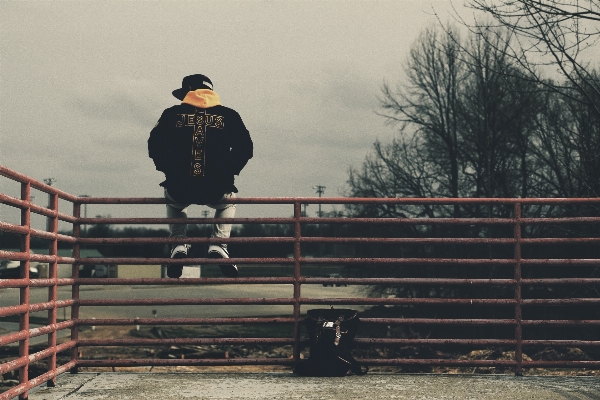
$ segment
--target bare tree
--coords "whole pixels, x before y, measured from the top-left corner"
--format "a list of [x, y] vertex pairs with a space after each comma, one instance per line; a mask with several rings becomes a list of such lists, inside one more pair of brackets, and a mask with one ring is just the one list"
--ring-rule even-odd
[[[600, 193], [600, 115], [593, 106], [571, 98], [581, 96], [579, 89], [573, 88], [571, 96], [567, 97], [548, 94], [545, 103], [545, 107], [537, 116], [536, 120], [537, 128], [534, 135], [534, 145], [531, 150], [534, 155], [537, 164], [534, 173], [541, 185], [536, 191], [536, 195], [558, 197], [597, 197]], [[600, 81], [599, 77], [593, 72], [594, 81]], [[594, 93], [588, 93], [589, 98], [594, 99]], [[595, 101], [600, 103], [600, 96], [596, 96]]]
[[[593, 70], [585, 70], [586, 76], [572, 78], [577, 82], [558, 83], [542, 79], [532, 64], [517, 60], [510, 40], [514, 33], [502, 27], [482, 27], [463, 41], [452, 27], [438, 27], [425, 30], [411, 50], [405, 69], [406, 80], [397, 86], [383, 85], [380, 114], [399, 127], [396, 138], [389, 143], [376, 142], [360, 168], [350, 169], [347, 195], [358, 197], [572, 197], [596, 195], [600, 192], [600, 114], [597, 109], [600, 99], [597, 89], [600, 81]], [[357, 249], [357, 253], [367, 257], [488, 257], [511, 258], [513, 249], [507, 247], [469, 246], [448, 246], [414, 245], [388, 246], [378, 244]], [[366, 233], [374, 237], [476, 237], [482, 236], [513, 237], [512, 227], [496, 227], [493, 231], [482, 226], [408, 225], [395, 224], [395, 229], [379, 223]], [[348, 211], [358, 216], [425, 217], [462, 217], [481, 214], [479, 207], [402, 206], [383, 205], [379, 206], [357, 206]], [[394, 293], [399, 296], [510, 296], [510, 290], [495, 287], [496, 293], [484, 292], [480, 289], [402, 286], [374, 287], [372, 293], [379, 295]], [[379, 276], [464, 276], [460, 268], [403, 264], [372, 267], [370, 272]], [[553, 209], [540, 207], [526, 209], [527, 215], [597, 215], [597, 211], [590, 208]], [[564, 235], [590, 237], [596, 234], [594, 226], [586, 224], [583, 229], [545, 226], [532, 227], [547, 230], [547, 235]], [[468, 273], [488, 278], [507, 277], [505, 268], [488, 268]], [[568, 258], [561, 247], [543, 248], [544, 258]], [[540, 250], [533, 246], [523, 249], [533, 258], [540, 257]], [[494, 214], [501, 215], [512, 212], [507, 208], [495, 207]], [[537, 295], [555, 295], [548, 288], [540, 287]], [[536, 237], [531, 227], [525, 227], [527, 236]], [[597, 250], [590, 247], [585, 254], [596, 256]], [[482, 318], [477, 309], [468, 318]], [[551, 274], [558, 269], [547, 268], [543, 274]], [[427, 312], [422, 308], [413, 308], [416, 313]], [[412, 311], [401, 310], [406, 317]], [[492, 216], [491, 206], [486, 212]]]
[[[349, 189], [347, 195], [351, 197], [371, 197], [378, 198], [413, 197], [421, 198], [447, 196], [449, 193], [439, 193], [442, 186], [440, 181], [439, 166], [429, 161], [424, 151], [426, 147], [421, 139], [415, 134], [404, 133], [387, 145], [377, 141], [372, 152], [367, 155], [360, 170], [353, 168], [349, 170], [348, 185]], [[392, 205], [363, 205], [356, 207], [352, 207], [352, 215], [363, 215], [387, 217], [396, 217], [419, 216], [435, 217], [434, 210], [431, 206], [416, 207]]]
[[529, 138], [538, 102], [536, 98], [538, 90], [535, 85], [523, 79], [524, 72], [506, 54], [505, 49], [510, 45], [510, 35], [504, 30], [490, 29], [478, 35], [470, 35], [463, 58], [468, 74], [460, 90], [462, 123], [461, 135], [462, 139], [461, 155], [467, 180], [474, 189], [470, 195], [477, 197], [505, 197], [526, 196], [528, 190], [527, 179], [529, 165], [527, 157]]
[[[492, 16], [499, 25], [507, 28], [516, 34], [516, 45], [506, 48], [506, 53], [529, 72], [529, 76], [535, 77], [537, 81], [553, 91], [558, 91], [564, 95], [570, 96], [574, 100], [588, 102], [600, 112], [600, 105], [594, 100], [600, 92], [600, 87], [592, 75], [591, 68], [585, 60], [585, 51], [590, 49], [600, 37], [600, 0], [468, 0], [467, 4], [474, 9], [484, 12]], [[544, 66], [556, 66], [569, 85], [565, 85], [558, 81], [547, 80], [542, 77]], [[476, 24], [471, 27], [476, 33], [490, 24]], [[580, 96], [573, 96], [573, 87], [579, 92]]]
[[[424, 31], [411, 51], [406, 68], [407, 84], [393, 88], [385, 82], [382, 89], [383, 96], [381, 100], [383, 116], [393, 123], [400, 123], [404, 126], [410, 126], [410, 130], [419, 135], [426, 144], [420, 152], [429, 167], [435, 169], [428, 172], [438, 174], [437, 193], [459, 198], [460, 179], [459, 168], [459, 88], [465, 76], [464, 64], [460, 62], [460, 39], [456, 30], [449, 27], [445, 33], [435, 27]], [[459, 207], [455, 205], [453, 215], [460, 216]]]
[[[391, 122], [401, 124], [400, 137], [386, 147], [376, 144], [376, 152], [363, 168], [375, 168], [375, 160], [383, 163], [376, 168], [387, 167], [389, 171], [400, 168], [402, 177], [397, 173], [385, 182], [396, 187], [393, 193], [413, 198], [427, 193], [437, 197], [508, 197], [521, 196], [527, 193], [527, 174], [529, 162], [526, 156], [536, 103], [536, 84], [522, 82], [524, 71], [505, 53], [511, 39], [506, 29], [490, 29], [479, 35], [471, 34], [466, 42], [462, 41], [451, 27], [425, 29], [411, 51], [406, 67], [407, 82], [392, 89], [387, 83], [382, 87], [381, 114]], [[411, 162], [399, 164], [401, 157], [390, 157], [401, 153], [405, 157], [411, 157]], [[460, 207], [454, 206], [451, 215], [460, 217]], [[418, 174], [413, 169], [421, 168]]]

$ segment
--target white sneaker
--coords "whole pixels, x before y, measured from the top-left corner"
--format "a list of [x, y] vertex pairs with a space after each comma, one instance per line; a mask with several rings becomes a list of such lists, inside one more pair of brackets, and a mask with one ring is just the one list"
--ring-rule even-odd
[[177, 245], [172, 248], [171, 254], [170, 258], [183, 258], [187, 257], [188, 251], [191, 247], [191, 245], [187, 244], [180, 244], [182, 245]]
[[[208, 258], [218, 258], [229, 259], [229, 254], [226, 245], [210, 245], [208, 249]], [[219, 264], [221, 271], [224, 276], [234, 278], [238, 276], [238, 269], [236, 265], [230, 264]]]
[[[171, 255], [170, 258], [175, 259], [179, 259], [187, 257], [188, 251], [192, 246], [188, 244], [183, 244], [181, 245], [176, 245], [172, 247]], [[181, 277], [183, 269], [183, 265], [167, 265], [167, 276], [171, 278], [177, 278]]]

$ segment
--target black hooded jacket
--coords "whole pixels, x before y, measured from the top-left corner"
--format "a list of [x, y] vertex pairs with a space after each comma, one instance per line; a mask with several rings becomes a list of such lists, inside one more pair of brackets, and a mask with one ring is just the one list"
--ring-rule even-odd
[[207, 88], [189, 92], [181, 104], [165, 109], [156, 126], [152, 129], [148, 143], [149, 156], [153, 159], [156, 169], [165, 173], [167, 179], [161, 184], [178, 203], [191, 204], [207, 204], [216, 203], [225, 193], [238, 192], [234, 185], [234, 176], [239, 174], [253, 154], [253, 144], [250, 135], [238, 113], [232, 109], [221, 105], [219, 96]]

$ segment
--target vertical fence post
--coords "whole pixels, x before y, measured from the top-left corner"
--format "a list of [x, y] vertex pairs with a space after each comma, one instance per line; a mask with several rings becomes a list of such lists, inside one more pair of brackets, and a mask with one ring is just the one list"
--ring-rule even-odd
[[[80, 220], [81, 214], [81, 203], [75, 202], [73, 205], [73, 214], [75, 221], [73, 224], [73, 236], [76, 240], [72, 252], [72, 257], [76, 259], [80, 259], [80, 242], [79, 242], [81, 230], [81, 224]], [[71, 320], [75, 321], [71, 329], [71, 340], [77, 342], [78, 340], [78, 330], [79, 308], [78, 299], [79, 301], [79, 284], [74, 281], [72, 288], [72, 298], [75, 302], [71, 307]], [[79, 278], [79, 264], [75, 261], [72, 265], [72, 278], [76, 280]], [[78, 346], [76, 346], [71, 349], [71, 361], [77, 362], [79, 358], [78, 351]], [[75, 374], [79, 371], [77, 365], [70, 370], [70, 374]]]
[[522, 376], [522, 364], [523, 360], [522, 345], [522, 307], [521, 260], [521, 203], [514, 203], [514, 236], [515, 240], [514, 249], [514, 259], [515, 263], [514, 272], [515, 286], [514, 290], [515, 308], [515, 319], [516, 323], [515, 332], [516, 345], [515, 350], [515, 360], [517, 364], [515, 371], [515, 376]]
[[[49, 246], [49, 255], [55, 257], [54, 261], [49, 263], [48, 276], [54, 282], [48, 289], [48, 301], [53, 304], [52, 309], [48, 310], [48, 325], [56, 327], [57, 321], [57, 308], [56, 304], [57, 298], [57, 275], [58, 264], [56, 258], [58, 255], [58, 241], [57, 237], [58, 231], [58, 194], [49, 194], [50, 198], [50, 207], [55, 214], [49, 221], [49, 227], [54, 236]], [[47, 381], [47, 387], [54, 387], [56, 384], [56, 351], [57, 331], [55, 330], [48, 334], [48, 346], [53, 352], [47, 360], [47, 370], [54, 372], [54, 377]]]
[[294, 307], [293, 311], [294, 315], [294, 329], [293, 334], [294, 344], [293, 355], [295, 364], [300, 360], [300, 348], [299, 344], [300, 336], [300, 304], [299, 300], [301, 295], [301, 287], [300, 283], [301, 275], [301, 267], [300, 263], [301, 251], [300, 243], [301, 235], [301, 226], [300, 219], [302, 214], [301, 211], [301, 205], [297, 200], [294, 204]]
[[[30, 280], [30, 263], [31, 225], [31, 213], [30, 209], [31, 193], [31, 187], [29, 182], [21, 183], [21, 199], [29, 203], [27, 207], [21, 210], [21, 225], [28, 229], [27, 233], [21, 236], [21, 242], [20, 251], [27, 254], [27, 259], [20, 262], [20, 278]], [[19, 358], [29, 357], [29, 322], [30, 290], [30, 281], [26, 286], [20, 288], [20, 305], [27, 305], [25, 312], [19, 316], [19, 330], [28, 332], [24, 339], [19, 341]], [[19, 368], [19, 384], [27, 384], [29, 380], [29, 362], [27, 364]], [[19, 395], [19, 399], [23, 400], [28, 398], [28, 391], [25, 391]]]

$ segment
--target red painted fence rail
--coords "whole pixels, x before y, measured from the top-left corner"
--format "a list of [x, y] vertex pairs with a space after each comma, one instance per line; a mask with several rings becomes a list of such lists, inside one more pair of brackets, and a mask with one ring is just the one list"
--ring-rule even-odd
[[[98, 198], [74, 196], [1, 166], [0, 175], [22, 185], [20, 198], [0, 193], [0, 202], [21, 210], [21, 224], [0, 221], [0, 232], [21, 235], [21, 245], [19, 251], [0, 249], [0, 260], [20, 260], [20, 279], [0, 279], [0, 290], [11, 288], [19, 290], [19, 305], [0, 306], [0, 317], [19, 317], [19, 331], [0, 335], [0, 347], [18, 342], [18, 358], [0, 364], [0, 375], [18, 369], [19, 384], [0, 394], [0, 400], [16, 397], [26, 399], [30, 389], [45, 382], [52, 387], [58, 375], [67, 371], [76, 372], [78, 367], [114, 366], [233, 365], [292, 365], [299, 360], [301, 347], [306, 343], [300, 336], [301, 305], [405, 305], [508, 306], [514, 308], [514, 318], [505, 319], [483, 318], [471, 319], [449, 318], [360, 318], [365, 325], [502, 326], [514, 329], [514, 337], [509, 339], [449, 339], [356, 338], [356, 345], [416, 346], [437, 345], [466, 346], [507, 346], [514, 349], [514, 360], [367, 358], [359, 360], [370, 365], [410, 366], [510, 367], [520, 376], [524, 368], [543, 367], [600, 369], [600, 361], [523, 361], [523, 348], [528, 346], [573, 347], [600, 347], [599, 340], [523, 340], [523, 328], [563, 326], [600, 327], [600, 319], [574, 320], [528, 320], [523, 318], [523, 308], [529, 306], [600, 305], [600, 298], [522, 299], [522, 286], [565, 285], [600, 285], [600, 278], [572, 278], [568, 277], [529, 279], [522, 278], [522, 266], [599, 266], [600, 259], [524, 259], [521, 254], [521, 245], [600, 244], [600, 238], [522, 238], [523, 225], [598, 224], [600, 217], [546, 218], [522, 218], [522, 207], [532, 205], [600, 205], [600, 198], [546, 199], [352, 198], [240, 198], [229, 201], [239, 204], [272, 204], [293, 206], [293, 217], [237, 218], [232, 219], [192, 218], [185, 220], [161, 218], [81, 218], [81, 206], [87, 204], [165, 204], [165, 200], [158, 198]], [[226, 278], [193, 278], [182, 280], [163, 278], [80, 278], [80, 265], [97, 264], [163, 265], [178, 263], [168, 258], [81, 258], [81, 245], [139, 244], [175, 244], [178, 239], [160, 238], [81, 238], [81, 226], [88, 224], [163, 224], [183, 222], [197, 224], [224, 222], [239, 224], [289, 224], [293, 226], [293, 237], [235, 237], [227, 239], [189, 238], [191, 244], [230, 243], [287, 243], [293, 246], [293, 256], [286, 258], [233, 258], [232, 262], [249, 265], [288, 265], [293, 267], [293, 277]], [[79, 348], [87, 346], [201, 345], [206, 344], [227, 345], [264, 344], [293, 346], [293, 358], [172, 359], [87, 360], [79, 358]], [[191, 338], [83, 340], [77, 336], [81, 326], [198, 325], [237, 325], [241, 324], [285, 324], [293, 326], [293, 335], [288, 338]], [[513, 257], [492, 259], [470, 258], [365, 258], [343, 257], [307, 258], [302, 255], [301, 246], [316, 243], [327, 244], [512, 245]], [[249, 285], [289, 284], [294, 288], [290, 298], [230, 298], [80, 299], [81, 286], [207, 285], [231, 283]], [[308, 218], [300, 211], [303, 204], [440, 205], [499, 205], [512, 208], [511, 217], [502, 218]], [[308, 224], [480, 225], [512, 227], [513, 236], [505, 238], [438, 238], [303, 237], [301, 227]], [[302, 297], [301, 286], [310, 284], [479, 286], [515, 288], [513, 298], [324, 298]], [[513, 268], [513, 277], [509, 279], [420, 278], [363, 277], [347, 278], [306, 277], [302, 275], [302, 265], [436, 265], [507, 266]], [[107, 307], [147, 305], [289, 305], [293, 311], [288, 317], [163, 318], [80, 318], [80, 307], [98, 306]], [[35, 261], [49, 264], [48, 278], [32, 279], [29, 275], [30, 263]], [[31, 254], [31, 237], [50, 240], [48, 255]], [[30, 329], [30, 313], [48, 311], [48, 325]], [[50, 207], [42, 207], [31, 202], [31, 188], [49, 194]], [[44, 359], [47, 363], [47, 372], [34, 378], [29, 377], [29, 364]], [[47, 231], [31, 228], [31, 213], [47, 217], [50, 222]], [[41, 351], [30, 354], [30, 338], [47, 335], [47, 347]], [[48, 289], [48, 301], [40, 303], [31, 303], [31, 288]], [[64, 258], [58, 255], [58, 242], [72, 244], [72, 255]], [[187, 264], [217, 265], [219, 260], [200, 258], [185, 259]], [[71, 278], [58, 278], [58, 264], [71, 264]], [[71, 298], [59, 300], [57, 294], [59, 286], [71, 287]], [[72, 225], [72, 235], [58, 234], [59, 220]], [[72, 203], [72, 213], [59, 213], [59, 200]], [[57, 344], [57, 331], [70, 330], [70, 340]], [[62, 308], [70, 308], [70, 318], [59, 323], [56, 316]], [[57, 353], [70, 352], [69, 362], [57, 365]]]

